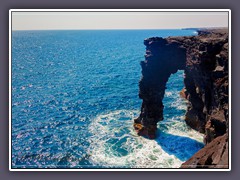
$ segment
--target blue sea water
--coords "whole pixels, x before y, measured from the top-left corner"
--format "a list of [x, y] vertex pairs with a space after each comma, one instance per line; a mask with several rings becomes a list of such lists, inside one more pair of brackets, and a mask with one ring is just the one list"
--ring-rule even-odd
[[146, 38], [156, 36], [162, 37], [192, 35], [196, 33], [192, 30], [86, 30], [72, 31], [12, 31], [12, 82], [11, 86], [12, 92], [12, 168], [19, 168], [177, 168], [197, 151], [203, 147], [203, 139], [202, 135], [189, 128], [184, 121], [184, 115], [186, 111], [186, 102], [179, 97], [179, 92], [183, 87], [183, 71], [179, 71], [169, 79], [164, 100], [164, 120], [159, 123], [158, 139], [152, 140], [137, 136], [133, 128], [133, 119], [139, 115], [141, 105], [141, 101], [138, 97], [138, 83], [141, 77], [140, 61], [144, 60], [145, 48], [142, 41]]

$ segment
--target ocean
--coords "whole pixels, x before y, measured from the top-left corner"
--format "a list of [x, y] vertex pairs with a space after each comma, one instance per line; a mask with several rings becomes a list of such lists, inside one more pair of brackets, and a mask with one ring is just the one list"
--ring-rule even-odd
[[133, 128], [133, 120], [140, 114], [141, 100], [138, 96], [138, 83], [141, 77], [140, 61], [144, 60], [145, 48], [143, 40], [150, 37], [160, 37], [194, 35], [197, 33], [193, 30], [76, 30], [12, 31], [12, 64], [11, 81], [12, 99], [11, 108], [12, 168], [177, 168], [199, 150], [203, 147], [203, 135], [189, 128], [184, 121], [184, 115], [186, 111], [187, 102], [178, 95], [183, 87], [183, 71], [179, 71], [171, 76], [168, 82], [164, 100], [164, 120], [158, 123], [158, 134], [156, 140], [151, 140], [138, 136]]

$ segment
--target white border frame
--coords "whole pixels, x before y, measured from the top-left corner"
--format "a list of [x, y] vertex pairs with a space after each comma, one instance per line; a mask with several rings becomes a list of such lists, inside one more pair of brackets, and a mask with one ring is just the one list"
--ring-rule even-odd
[[[231, 10], [229, 9], [10, 9], [9, 12], [9, 171], [231, 171]], [[228, 12], [228, 22], [229, 42], [229, 168], [227, 169], [180, 169], [182, 168], [176, 169], [59, 169], [22, 169], [14, 169], [11, 167], [12, 163], [12, 159], [11, 155], [12, 151], [12, 145], [11, 147], [12, 141], [11, 128], [11, 106], [12, 108], [11, 98], [12, 94], [11, 85], [12, 78], [11, 77], [12, 73], [11, 69], [12, 65], [12, 61], [11, 57], [12, 51], [11, 47], [12, 33], [12, 12], [28, 12], [30, 11], [38, 11], [43, 12], [47, 11], [56, 12], [64, 12], [68, 11], [77, 12], [85, 12], [89, 11], [100, 12], [106, 11], [111, 12], [117, 11], [122, 12], [128, 11], [135, 12], [139, 11], [146, 12], [167, 12], [171, 11], [180, 12], [186, 11], [184, 12], [194, 12], [192, 11], [201, 12], [206, 12], [204, 11], [213, 12], [220, 12], [220, 11], [224, 12]]]

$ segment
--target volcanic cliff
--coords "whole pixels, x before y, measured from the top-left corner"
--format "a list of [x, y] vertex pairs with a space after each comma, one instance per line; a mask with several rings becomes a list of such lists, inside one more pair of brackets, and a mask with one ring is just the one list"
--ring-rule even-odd
[[138, 134], [153, 139], [156, 137], [157, 123], [163, 119], [163, 112], [164, 106], [162, 102], [166, 88], [166, 84], [170, 75], [175, 73], [179, 70], [184, 70], [184, 88], [179, 94], [188, 100], [188, 105], [185, 120], [190, 127], [204, 134], [205, 147], [198, 152], [181, 166], [183, 168], [228, 168], [228, 124], [229, 100], [228, 91], [229, 87], [228, 60], [228, 29], [203, 29], [198, 31], [198, 36], [169, 37], [167, 38], [154, 37], [143, 40], [146, 47], [145, 61], [141, 61], [142, 73], [142, 77], [139, 83], [139, 96], [142, 100], [141, 112], [138, 118], [134, 120], [134, 127]]

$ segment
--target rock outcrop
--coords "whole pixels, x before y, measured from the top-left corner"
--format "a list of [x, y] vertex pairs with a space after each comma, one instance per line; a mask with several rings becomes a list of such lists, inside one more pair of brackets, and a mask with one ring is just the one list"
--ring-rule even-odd
[[139, 83], [139, 97], [143, 100], [140, 114], [138, 118], [134, 120], [134, 127], [138, 134], [153, 139], [155, 138], [157, 123], [163, 119], [163, 112], [164, 106], [162, 102], [164, 95], [167, 81], [171, 74], [175, 73], [179, 70], [184, 70], [185, 74], [184, 79], [185, 88], [180, 93], [182, 97], [186, 98], [189, 102], [185, 118], [187, 124], [192, 128], [206, 135], [204, 139], [206, 146], [195, 155], [188, 161], [184, 163], [182, 167], [227, 167], [228, 163], [228, 134], [228, 54], [228, 34], [227, 29], [209, 30], [199, 30], [197, 36], [170, 37], [166, 38], [154, 37], [145, 40], [146, 50], [145, 60], [141, 61], [142, 73], [142, 77]]
[[[157, 38], [150, 38], [144, 41], [144, 43], [146, 46], [146, 50], [145, 61], [141, 61], [142, 73], [142, 79], [140, 80], [139, 87], [140, 87], [139, 96], [143, 101], [141, 109], [141, 113], [139, 117], [135, 121], [134, 126], [140, 136], [141, 135], [146, 136], [152, 139], [155, 138], [156, 130], [156, 123], [163, 119], [163, 107], [164, 107], [162, 102], [164, 95], [167, 81], [171, 74], [176, 73], [180, 69], [184, 69], [185, 65], [186, 53], [186, 49], [180, 46], [179, 42], [174, 42], [170, 43], [165, 39], [160, 38], [156, 37]], [[175, 60], [178, 59], [178, 61]]]
[[207, 144], [204, 148], [200, 150], [192, 157], [184, 163], [182, 164], [181, 168], [228, 168], [229, 163], [228, 156], [228, 138], [226, 133], [225, 135], [215, 138], [211, 143]]

